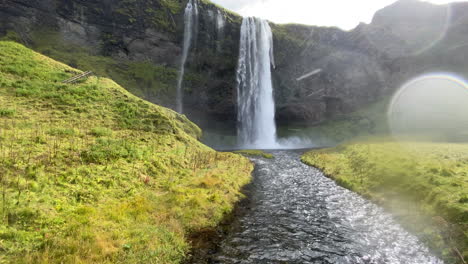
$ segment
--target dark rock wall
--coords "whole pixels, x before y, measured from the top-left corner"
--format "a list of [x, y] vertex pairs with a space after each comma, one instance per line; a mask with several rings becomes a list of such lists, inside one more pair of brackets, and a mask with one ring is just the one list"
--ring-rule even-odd
[[[34, 33], [46, 30], [57, 32], [65, 45], [69, 44], [75, 47], [85, 47], [91, 54], [110, 57], [118, 63], [143, 62], [178, 70], [180, 63], [183, 38], [183, 15], [187, 0], [102, 0], [45, 0], [41, 1], [19, 0], [1, 0], [0, 5], [0, 34], [4, 35], [12, 31], [16, 32], [23, 42], [33, 47], [38, 41]], [[211, 118], [235, 121], [235, 70], [237, 63], [238, 46], [241, 18], [236, 15], [205, 1], [200, 1], [199, 5], [200, 13], [198, 27], [187, 65], [187, 73], [184, 80], [186, 107], [188, 113], [194, 113], [193, 118], [200, 121]], [[176, 76], [172, 76], [173, 91], [169, 94], [153, 93], [145, 82], [137, 82], [137, 87], [127, 87], [149, 100], [170, 107], [174, 106], [175, 94]], [[217, 18], [220, 14], [223, 18], [224, 24], [223, 29], [218, 29]], [[160, 97], [170, 97], [166, 101]]]
[[[277, 66], [274, 71], [275, 95], [278, 109], [277, 118], [279, 122], [301, 122], [318, 123], [336, 115], [354, 110], [361, 105], [370, 103], [380, 97], [386, 90], [386, 81], [388, 74], [387, 58], [376, 50], [360, 36], [361, 32], [347, 32], [334, 28], [322, 28], [296, 25], [274, 26]], [[299, 78], [314, 71], [320, 71], [319, 73], [301, 80]]]
[[[238, 16], [228, 12], [213, 5], [201, 3], [200, 8], [198, 31], [198, 36], [195, 38], [196, 42], [192, 48], [187, 65], [187, 74], [184, 82], [185, 92], [184, 104], [188, 114], [195, 121], [203, 126], [210, 126], [209, 122], [213, 119], [217, 121], [226, 122], [234, 126], [236, 118], [236, 72], [239, 49], [240, 29], [242, 19]], [[223, 17], [225, 22], [224, 27], [218, 29], [216, 20], [219, 12]]]
[[[414, 0], [401, 0], [377, 12], [371, 24], [362, 24], [351, 31], [343, 31], [337, 28], [330, 28], [299, 25], [272, 25], [277, 66], [273, 71], [273, 78], [278, 122], [282, 124], [298, 123], [315, 124], [345, 113], [349, 113], [392, 93], [404, 82], [420, 74], [436, 71], [454, 72], [460, 75], [466, 75], [468, 71], [468, 3], [463, 3], [441, 6], [437, 6]], [[179, 67], [183, 37], [183, 14], [187, 0], [0, 0], [0, 35], [8, 35], [15, 31], [20, 41], [34, 47], [38, 40], [37, 33], [47, 29], [59, 34], [61, 43], [75, 47], [84, 47], [90, 55], [110, 57], [119, 72], [101, 71], [103, 75], [108, 74], [134, 93], [156, 103], [173, 107], [177, 73]], [[236, 119], [236, 88], [235, 76], [238, 54], [241, 17], [214, 5], [204, 0], [200, 0], [200, 13], [197, 32], [187, 64], [187, 72], [184, 80], [185, 94], [185, 109], [189, 116], [203, 127], [209, 127], [218, 122], [227, 123], [234, 127]], [[137, 72], [130, 73], [133, 63], [142, 63], [169, 70], [170, 74], [160, 73], [151, 76], [151, 82], [145, 79]], [[224, 17], [225, 24], [221, 31], [217, 26], [218, 12]], [[302, 80], [297, 78], [316, 70], [321, 72]], [[157, 83], [165, 83], [168, 89], [157, 88]], [[61, 58], [66, 63], [72, 63], [65, 58]]]
[[179, 26], [175, 22], [181, 19], [178, 14], [181, 10], [180, 6], [161, 5], [165, 1], [147, 0], [90, 0], [86, 1], [78, 0], [61, 1], [57, 0], [5, 0], [0, 3], [1, 25], [1, 31], [14, 30], [19, 33], [27, 43], [30, 33], [45, 28], [55, 30], [60, 33], [65, 41], [71, 44], [85, 46], [96, 53], [129, 59], [146, 59], [158, 64], [165, 63], [171, 65], [177, 65], [176, 55], [181, 51], [178, 45]]
[[[451, 72], [463, 77], [468, 76], [468, 34], [468, 3], [458, 3], [438, 6], [414, 0], [401, 0], [377, 12], [371, 24], [361, 24], [352, 31], [342, 31], [336, 28], [325, 28], [296, 25], [278, 25], [274, 27], [276, 54], [278, 65], [274, 72], [278, 121], [284, 123], [293, 121], [311, 124], [323, 121], [337, 115], [348, 113], [377, 100], [384, 96], [389, 96], [405, 82], [419, 75], [434, 72]], [[317, 69], [322, 69], [320, 73], [300, 81], [296, 78]]]

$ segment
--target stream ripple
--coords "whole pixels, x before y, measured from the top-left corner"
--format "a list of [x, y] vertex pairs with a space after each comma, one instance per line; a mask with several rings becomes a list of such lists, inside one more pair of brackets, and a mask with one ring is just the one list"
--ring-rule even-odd
[[332, 180], [326, 177], [318, 170], [300, 162], [300, 154], [296, 151], [274, 151], [275, 158], [271, 160], [256, 158], [251, 159], [256, 163], [255, 175], [252, 185], [250, 208], [233, 224], [237, 226], [230, 232], [220, 245], [219, 251], [214, 257], [214, 263], [258, 264], [269, 263], [364, 263], [439, 264], [443, 262], [430, 254], [427, 248], [419, 242], [417, 238], [400, 227], [389, 213], [358, 195], [339, 186]]

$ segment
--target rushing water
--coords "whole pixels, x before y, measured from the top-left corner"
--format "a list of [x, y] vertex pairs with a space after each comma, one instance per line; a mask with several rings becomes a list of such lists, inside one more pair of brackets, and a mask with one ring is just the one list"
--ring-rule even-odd
[[198, 5], [197, 0], [189, 0], [185, 9], [184, 20], [184, 33], [183, 48], [181, 62], [177, 84], [176, 110], [176, 111], [183, 114], [183, 82], [185, 71], [185, 67], [190, 49], [192, 42], [193, 34], [197, 35], [198, 19]]
[[388, 213], [358, 195], [338, 186], [319, 171], [301, 163], [297, 152], [287, 151], [276, 151], [274, 160], [252, 159], [257, 163], [250, 206], [246, 213], [234, 223], [235, 228], [221, 244], [220, 251], [215, 257], [214, 263], [250, 263], [254, 264], [271, 263], [333, 263], [418, 264], [443, 263], [438, 259], [431, 255], [425, 247], [413, 236], [400, 227]]
[[221, 52], [222, 46], [222, 42], [224, 39], [224, 29], [226, 21], [225, 20], [223, 13], [219, 10], [217, 10], [216, 19], [216, 26], [217, 38], [217, 42], [216, 46], [217, 52]]
[[[216, 25], [218, 33], [218, 35], [222, 32], [225, 26], [226, 21], [225, 20], [223, 13], [222, 14], [221, 10], [217, 10], [216, 21]], [[218, 38], [220, 37], [218, 36]]]
[[237, 74], [238, 114], [238, 138], [240, 147], [245, 148], [272, 148], [276, 146], [275, 108], [271, 76], [271, 64], [274, 68], [273, 48], [272, 31], [267, 21], [261, 19], [248, 17], [243, 19], [241, 29], [240, 50]]

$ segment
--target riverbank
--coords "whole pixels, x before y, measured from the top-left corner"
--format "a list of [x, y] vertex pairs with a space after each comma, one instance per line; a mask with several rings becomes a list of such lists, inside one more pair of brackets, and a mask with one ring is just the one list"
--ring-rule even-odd
[[340, 187], [332, 180], [324, 176], [322, 172], [301, 162], [299, 157], [304, 151], [288, 150], [271, 151], [275, 158], [251, 157], [252, 161], [256, 164], [250, 194], [240, 216], [236, 216], [230, 224], [230, 228], [211, 255], [210, 261], [201, 263], [221, 263], [225, 264], [246, 263], [391, 263], [419, 264], [423, 263], [442, 264], [437, 258], [430, 254], [427, 248], [398, 224], [389, 213], [353, 192]]
[[253, 166], [249, 160], [237, 154], [217, 152], [199, 142], [202, 131], [183, 115], [137, 98], [108, 78], [92, 77], [70, 85], [61, 82], [81, 72], [30, 50], [17, 43], [0, 41], [0, 191], [0, 263], [180, 263], [185, 259], [191, 247], [188, 237], [197, 231], [217, 226], [226, 214], [232, 211], [235, 203], [242, 197], [241, 188], [250, 182]]
[[[252, 201], [251, 198], [255, 191], [253, 182], [250, 182], [241, 189], [242, 197], [235, 205], [233, 210], [224, 216], [217, 226], [206, 228], [190, 234], [189, 239], [192, 247], [187, 259], [183, 262], [186, 264], [202, 264], [215, 262], [215, 256], [220, 250], [220, 246], [222, 242], [229, 234], [234, 232], [239, 229], [239, 219], [245, 216], [250, 209]], [[273, 154], [260, 150], [239, 150], [233, 152], [248, 157], [272, 159], [274, 158]]]
[[253, 182], [250, 182], [241, 189], [242, 197], [235, 205], [232, 211], [224, 216], [224, 218], [220, 221], [218, 225], [193, 232], [188, 238], [191, 245], [191, 249], [186, 260], [182, 263], [187, 264], [198, 264], [215, 263], [215, 257], [220, 251], [221, 242], [226, 239], [229, 234], [234, 232], [239, 229], [239, 224], [238, 220], [245, 216], [251, 207], [252, 200], [251, 200], [254, 190]]
[[311, 151], [302, 156], [302, 161], [307, 164], [318, 168], [342, 186], [361, 194], [382, 205], [394, 214], [404, 226], [418, 235], [419, 239], [449, 263], [463, 263], [462, 256], [467, 260], [468, 256], [468, 184], [467, 180], [468, 172], [468, 144], [431, 143], [409, 142], [400, 143], [389, 140], [375, 140], [350, 143], [333, 148]]

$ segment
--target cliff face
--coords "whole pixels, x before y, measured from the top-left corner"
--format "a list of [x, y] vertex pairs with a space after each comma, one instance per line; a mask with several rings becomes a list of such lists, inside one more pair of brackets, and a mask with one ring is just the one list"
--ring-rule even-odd
[[[434, 71], [452, 71], [462, 75], [468, 73], [468, 31], [468, 3], [460, 3], [443, 6], [437, 6], [413, 0], [401, 0], [377, 13], [370, 25], [362, 24], [350, 32], [339, 29], [298, 25], [272, 25], [274, 37], [277, 66], [273, 71], [277, 118], [280, 123], [303, 122], [310, 124], [318, 123], [338, 115], [355, 110], [393, 92], [403, 82], [419, 74]], [[135, 94], [156, 103], [171, 107], [175, 105], [175, 88], [182, 47], [184, 23], [183, 14], [187, 0], [66, 0], [0, 0], [0, 34], [20, 41], [52, 57], [84, 70], [94, 70], [97, 74], [111, 77]], [[236, 90], [235, 75], [238, 55], [241, 18], [204, 0], [199, 1], [199, 17], [193, 45], [189, 55], [184, 83], [186, 113], [203, 127], [211, 126], [210, 121], [227, 121], [234, 125], [236, 118]]]
[[[274, 71], [278, 120], [315, 123], [323, 121], [338, 114], [348, 112], [371, 102], [382, 95], [387, 89], [386, 81], [389, 75], [388, 64], [388, 59], [360, 36], [358, 32], [345, 32], [335, 28], [320, 28], [297, 25], [275, 26], [275, 38], [276, 56], [278, 63], [277, 69]], [[312, 76], [307, 76], [315, 72]]]
[[175, 65], [178, 52], [176, 14], [180, 13], [181, 9], [180, 5], [174, 5], [169, 1], [118, 1], [114, 0], [100, 1], [81, 1], [77, 0], [67, 1], [44, 0], [44, 1], [15, 0], [11, 1], [2, 1], [1, 6], [2, 32], [13, 30], [21, 35], [22, 40], [34, 45], [37, 40], [32, 33], [43, 30], [53, 30], [60, 34], [61, 40], [71, 45], [84, 46], [96, 54], [110, 55], [121, 58], [132, 59], [146, 59], [156, 63], [165, 63], [169, 65]]
[[[371, 24], [362, 24], [348, 32], [333, 28], [324, 28], [295, 25], [275, 26], [275, 43], [278, 66], [275, 72], [275, 83], [278, 120], [284, 122], [297, 121], [311, 123], [320, 122], [334, 116], [356, 110], [384, 96], [391, 94], [405, 82], [421, 74], [433, 72], [452, 72], [462, 76], [468, 76], [468, 37], [467, 33], [468, 23], [468, 3], [456, 3], [449, 5], [438, 6], [413, 0], [402, 0], [377, 12]], [[298, 78], [315, 70], [321, 70], [319, 73], [299, 81]]]
[[[50, 56], [76, 67], [92, 70], [100, 75], [112, 77], [132, 92], [155, 103], [170, 107], [175, 106], [175, 89], [183, 42], [185, 0], [92, 0], [88, 1], [74, 0], [1, 0], [0, 5], [0, 34], [24, 43]], [[199, 1], [199, 18], [184, 80], [186, 110], [190, 113], [195, 113], [194, 120], [202, 120], [208, 118], [235, 120], [235, 70], [237, 63], [238, 46], [241, 18], [206, 1]]]

